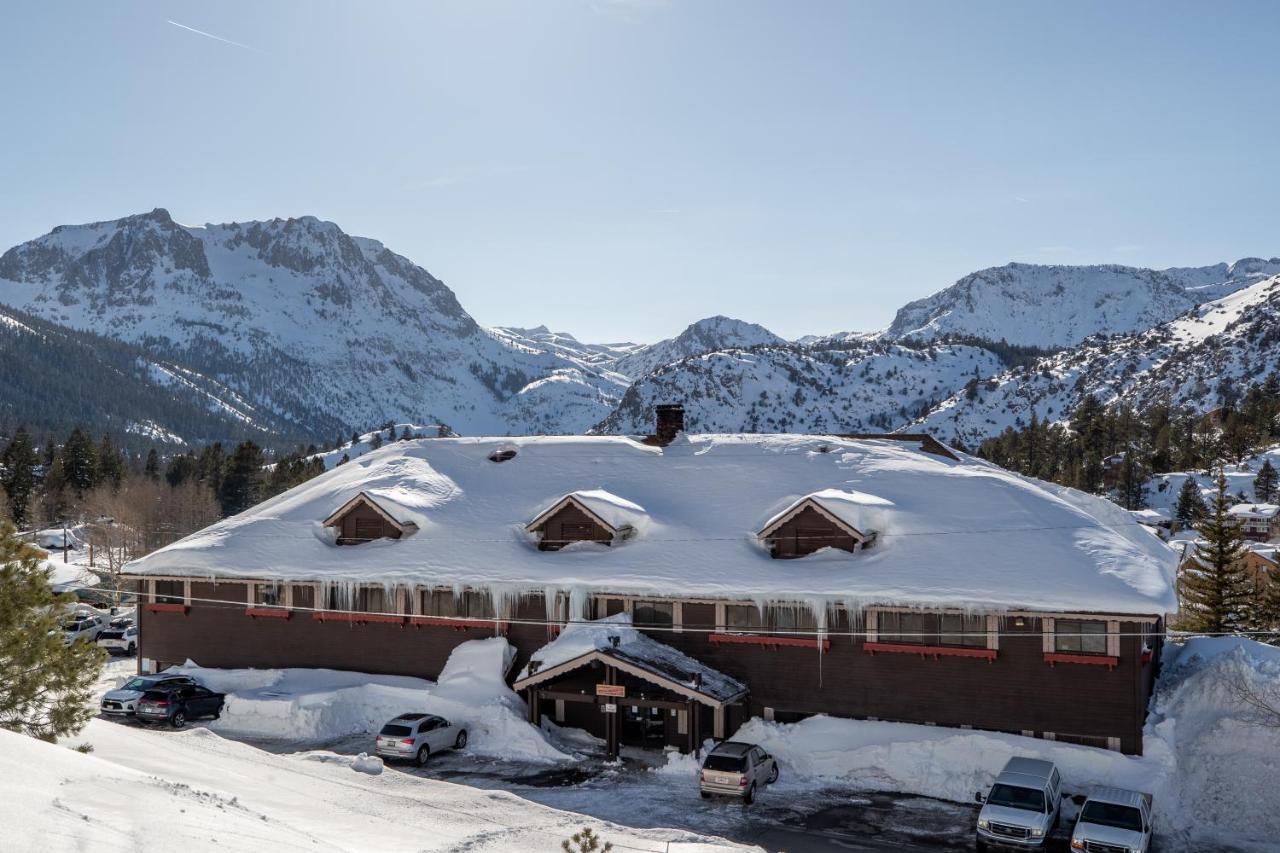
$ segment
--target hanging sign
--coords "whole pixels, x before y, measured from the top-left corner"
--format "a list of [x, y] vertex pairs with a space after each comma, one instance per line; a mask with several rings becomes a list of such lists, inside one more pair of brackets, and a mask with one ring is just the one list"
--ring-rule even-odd
[[626, 696], [626, 689], [624, 685], [596, 684], [595, 689], [596, 695], [606, 697], [622, 698]]

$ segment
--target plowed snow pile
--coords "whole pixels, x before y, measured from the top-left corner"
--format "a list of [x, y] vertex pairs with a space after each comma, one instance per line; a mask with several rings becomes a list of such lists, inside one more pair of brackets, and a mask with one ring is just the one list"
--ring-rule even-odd
[[267, 739], [319, 743], [353, 735], [376, 733], [385, 723], [404, 712], [431, 712], [466, 726], [470, 735], [470, 753], [528, 761], [553, 761], [571, 758], [548, 742], [542, 732], [528, 724], [525, 704], [508, 686], [504, 678], [515, 652], [503, 637], [464, 642], [452, 651], [438, 682], [409, 677], [377, 675], [325, 669], [206, 669], [190, 661], [179, 669], [214, 690], [228, 694], [221, 718], [208, 725], [214, 731], [241, 739]]
[[1109, 751], [996, 733], [966, 733], [935, 727], [816, 716], [791, 725], [752, 719], [735, 734], [733, 739], [757, 743], [776, 756], [788, 777], [844, 782], [863, 788], [920, 794], [960, 802], [971, 802], [975, 792], [986, 790], [1009, 757], [1016, 755], [1039, 757], [1055, 762], [1063, 774], [1066, 793], [1086, 793], [1096, 785], [1113, 785], [1153, 793], [1159, 834], [1180, 849], [1204, 849], [1206, 843], [1275, 851], [1280, 823], [1280, 728], [1266, 725], [1261, 716], [1238, 697], [1242, 685], [1280, 697], [1280, 649], [1239, 639], [1192, 639], [1180, 648], [1170, 645], [1145, 733], [1143, 757], [1132, 757]]

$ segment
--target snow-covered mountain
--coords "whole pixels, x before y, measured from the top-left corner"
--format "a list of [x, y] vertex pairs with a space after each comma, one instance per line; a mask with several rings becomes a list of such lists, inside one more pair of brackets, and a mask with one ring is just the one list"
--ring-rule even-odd
[[678, 400], [685, 402], [687, 428], [694, 431], [723, 432], [850, 432], [887, 431], [901, 427], [972, 379], [999, 371], [1003, 365], [995, 354], [980, 347], [945, 344], [911, 345], [872, 341], [833, 346], [771, 345], [717, 350], [666, 365], [631, 385], [618, 408], [594, 430], [603, 433], [637, 433], [649, 431], [654, 404]]
[[169, 377], [179, 382], [185, 375], [216, 379], [253, 406], [320, 436], [407, 416], [418, 422], [443, 422], [464, 433], [580, 431], [607, 414], [625, 389], [625, 380], [560, 348], [521, 344], [479, 327], [442, 282], [376, 241], [349, 236], [336, 225], [310, 217], [195, 227], [177, 225], [165, 210], [82, 226], [65, 226], [0, 256], [0, 300], [55, 323], [134, 343], [185, 368]]
[[1033, 410], [1041, 420], [1063, 420], [1086, 394], [1094, 394], [1104, 403], [1123, 401], [1139, 408], [1158, 399], [1207, 411], [1217, 405], [1225, 383], [1242, 391], [1250, 382], [1261, 382], [1272, 372], [1280, 371], [1280, 278], [1279, 274], [1195, 308], [1180, 317], [1149, 330], [1125, 336], [1092, 338], [1080, 346], [1042, 359], [1027, 368], [1006, 371], [957, 394], [937, 406], [917, 424], [940, 437], [972, 442], [1029, 421]]
[[614, 369], [626, 376], [637, 379], [660, 367], [688, 357], [721, 350], [771, 344], [781, 345], [787, 342], [762, 326], [723, 316], [715, 316], [694, 322], [674, 338], [664, 340], [619, 358], [614, 365]]
[[1110, 265], [1084, 266], [1045, 266], [1015, 263], [971, 273], [944, 290], [901, 307], [885, 336], [892, 340], [931, 340], [949, 336], [971, 337], [1045, 348], [1069, 347], [1094, 334], [1121, 334], [1145, 330], [1174, 318], [1203, 301], [1217, 299], [1280, 272], [1280, 257], [1267, 260], [1248, 258], [1232, 264], [1156, 270]]

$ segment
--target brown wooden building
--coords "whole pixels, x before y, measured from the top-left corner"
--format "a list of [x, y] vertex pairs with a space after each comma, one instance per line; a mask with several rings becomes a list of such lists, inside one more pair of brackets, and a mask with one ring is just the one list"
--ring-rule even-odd
[[[1009, 732], [1139, 753], [1172, 587], [1171, 551], [1140, 526], [1115, 532], [1124, 514], [1073, 494], [1067, 525], [1054, 523], [1065, 501], [983, 463], [933, 453], [907, 441], [811, 436], [733, 436], [654, 445], [623, 439], [431, 439], [383, 448], [366, 467], [343, 466], [301, 487], [293, 499], [254, 516], [254, 510], [132, 564], [143, 593], [140, 659], [153, 670], [190, 659], [206, 667], [324, 667], [435, 678], [459, 642], [499, 634], [511, 642], [532, 719], [547, 718], [622, 742], [693, 747], [701, 737], [726, 737], [751, 716], [788, 722], [819, 714]], [[625, 621], [616, 644], [598, 645], [567, 660], [553, 659], [556, 638], [606, 616]], [[1008, 496], [1006, 531], [994, 536], [984, 515]], [[923, 508], [910, 502], [922, 487], [937, 492]], [[1117, 582], [1112, 552], [1135, 582]], [[915, 602], [902, 588], [928, 581]], [[955, 505], [946, 519], [924, 510]], [[1074, 550], [1083, 526], [1089, 549]], [[1095, 571], [1108, 594], [1093, 593]], [[564, 488], [594, 481], [609, 488]], [[1109, 536], [1103, 555], [1091, 545]], [[1166, 572], [1170, 590], [1154, 589]]]

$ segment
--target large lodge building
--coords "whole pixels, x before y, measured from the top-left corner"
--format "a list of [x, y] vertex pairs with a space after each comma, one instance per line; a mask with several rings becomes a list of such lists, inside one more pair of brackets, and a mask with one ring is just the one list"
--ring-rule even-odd
[[[530, 713], [622, 742], [693, 747], [704, 737], [729, 735], [750, 716], [789, 722], [815, 714], [1003, 731], [1140, 753], [1145, 715], [1160, 656], [1165, 614], [1175, 610], [1173, 552], [1106, 500], [1019, 476], [949, 449], [925, 436], [685, 435], [680, 407], [661, 407], [655, 436], [422, 439], [391, 444], [129, 565], [142, 590], [140, 662], [147, 670], [192, 660], [207, 667], [322, 667], [435, 678], [459, 642], [500, 634], [518, 650], [511, 677], [530, 703]], [[604, 641], [568, 642], [586, 621], [607, 618]]]

